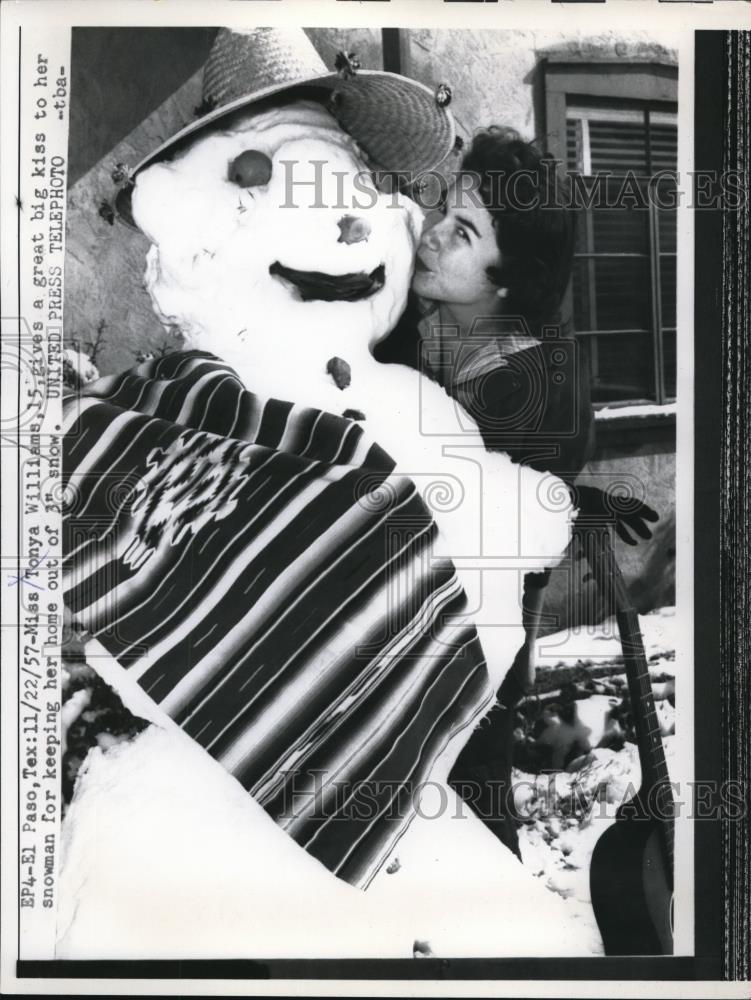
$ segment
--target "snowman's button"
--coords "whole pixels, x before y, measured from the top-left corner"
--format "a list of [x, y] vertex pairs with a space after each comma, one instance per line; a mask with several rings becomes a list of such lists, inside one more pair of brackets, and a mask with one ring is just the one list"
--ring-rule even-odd
[[328, 360], [326, 367], [327, 373], [331, 375], [337, 387], [342, 390], [350, 385], [352, 380], [351, 375], [351, 366], [341, 358], [336, 356]]

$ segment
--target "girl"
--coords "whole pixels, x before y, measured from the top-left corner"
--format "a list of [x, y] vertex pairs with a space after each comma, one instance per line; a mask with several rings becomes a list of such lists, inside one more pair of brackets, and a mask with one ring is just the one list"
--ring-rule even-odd
[[[396, 328], [374, 353], [378, 360], [415, 366], [442, 385], [476, 420], [487, 449], [506, 451], [514, 460], [554, 474], [570, 486], [592, 453], [594, 426], [587, 376], [574, 338], [561, 335], [560, 308], [572, 271], [574, 219], [554, 164], [511, 129], [492, 127], [476, 135], [440, 210], [428, 216], [418, 249], [408, 305]], [[524, 584], [525, 641], [498, 692], [498, 704], [464, 748], [451, 774], [452, 783], [506, 845], [519, 855], [518, 837], [509, 809], [514, 705], [535, 685], [534, 648], [548, 573], [526, 573]], [[651, 537], [642, 519], [656, 520], [656, 513], [640, 503], [623, 515], [617, 529], [624, 540], [633, 541], [624, 528], [624, 521], [642, 537]], [[600, 490], [578, 486], [574, 496], [581, 515], [610, 511]]]

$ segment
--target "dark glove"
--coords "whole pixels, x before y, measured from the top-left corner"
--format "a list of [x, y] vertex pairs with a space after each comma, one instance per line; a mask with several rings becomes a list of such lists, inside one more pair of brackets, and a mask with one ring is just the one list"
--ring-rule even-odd
[[629, 529], [643, 539], [651, 539], [652, 533], [645, 522], [656, 522], [660, 515], [648, 505], [635, 497], [626, 497], [606, 490], [577, 484], [571, 487], [573, 501], [580, 511], [576, 524], [581, 527], [586, 527], [590, 521], [595, 524], [613, 524], [618, 535], [628, 545], [638, 545], [638, 539], [629, 534]]

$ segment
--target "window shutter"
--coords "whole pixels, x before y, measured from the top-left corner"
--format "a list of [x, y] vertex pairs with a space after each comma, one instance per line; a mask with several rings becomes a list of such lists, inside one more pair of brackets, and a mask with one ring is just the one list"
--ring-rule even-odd
[[[591, 207], [579, 207], [573, 281], [574, 326], [588, 348], [594, 401], [659, 400], [675, 394], [675, 210], [650, 207], [650, 178], [660, 171], [675, 171], [677, 163], [677, 124], [675, 114], [643, 107], [598, 104], [567, 107], [567, 170], [580, 175], [585, 190], [600, 193]], [[667, 199], [672, 181], [668, 177], [661, 181], [660, 194]], [[659, 318], [655, 314], [654, 303], [662, 303]], [[660, 339], [661, 349], [656, 351], [656, 338]]]

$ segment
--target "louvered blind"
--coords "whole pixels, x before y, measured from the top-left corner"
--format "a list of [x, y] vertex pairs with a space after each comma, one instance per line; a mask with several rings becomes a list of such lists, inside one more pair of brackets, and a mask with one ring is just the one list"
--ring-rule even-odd
[[578, 175], [579, 190], [588, 196], [579, 201], [573, 283], [574, 323], [587, 348], [594, 401], [604, 402], [643, 400], [662, 402], [676, 395], [676, 213], [669, 200], [675, 194], [677, 159], [677, 116], [674, 112], [614, 104], [594, 107], [571, 105], [567, 108], [567, 143], [568, 171]]

